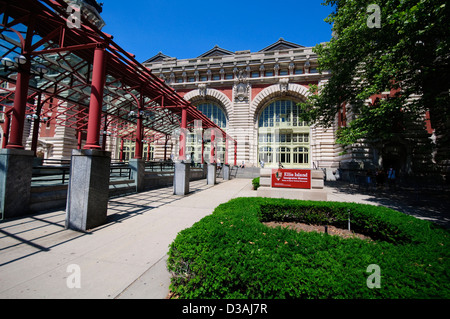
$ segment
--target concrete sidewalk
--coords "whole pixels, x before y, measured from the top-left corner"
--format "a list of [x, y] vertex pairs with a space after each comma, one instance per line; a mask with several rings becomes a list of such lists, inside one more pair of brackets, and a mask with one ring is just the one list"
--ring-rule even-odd
[[[205, 180], [195, 181], [190, 184], [191, 193], [185, 197], [173, 195], [172, 186], [131, 195], [114, 198], [109, 201], [108, 223], [86, 234], [64, 229], [65, 215], [64, 210], [25, 217], [0, 223], [0, 298], [33, 298], [37, 299], [48, 298], [95, 298], [99, 299], [118, 298], [165, 298], [169, 291], [170, 275], [166, 268], [168, 247], [179, 231], [191, 226], [204, 217], [212, 213], [215, 207], [236, 197], [255, 197], [257, 192], [252, 190], [251, 179], [234, 179], [224, 182], [220, 178], [214, 187], [207, 185]], [[387, 206], [417, 217], [436, 221], [447, 226], [450, 221], [448, 213], [437, 214], [421, 207], [406, 202], [400, 197], [396, 198], [359, 193], [342, 185], [325, 186], [330, 201], [342, 201], [366, 203]], [[81, 288], [69, 288], [75, 273], [72, 264], [79, 268]]]
[[[215, 207], [237, 196], [255, 196], [251, 189], [251, 179], [235, 179], [225, 182], [220, 181], [214, 187], [207, 185], [205, 180], [190, 182], [191, 193], [185, 197], [173, 195], [172, 187], [163, 188], [116, 198], [109, 200], [108, 223], [86, 234], [64, 229], [65, 210], [41, 214], [3, 222], [0, 226], [0, 298], [131, 298], [165, 298], [169, 292], [170, 275], [166, 268], [168, 246], [175, 238], [178, 232], [190, 226], [205, 216], [211, 214]], [[74, 271], [69, 265], [77, 265], [79, 269], [81, 288], [68, 288], [67, 282], [72, 282]]]

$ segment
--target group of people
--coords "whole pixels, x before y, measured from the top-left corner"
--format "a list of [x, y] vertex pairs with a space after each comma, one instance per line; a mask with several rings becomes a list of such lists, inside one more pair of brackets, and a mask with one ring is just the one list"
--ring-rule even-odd
[[374, 172], [371, 171], [373, 170], [368, 170], [366, 174], [366, 178], [365, 182], [368, 187], [371, 185], [376, 184], [377, 188], [384, 188], [384, 184], [385, 184], [387, 179], [388, 188], [392, 190], [396, 188], [396, 170], [392, 167], [391, 167], [386, 171], [385, 171], [381, 168], [380, 168]]

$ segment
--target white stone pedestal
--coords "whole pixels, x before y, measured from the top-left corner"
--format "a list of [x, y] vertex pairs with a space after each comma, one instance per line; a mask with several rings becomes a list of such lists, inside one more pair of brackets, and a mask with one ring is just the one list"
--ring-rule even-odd
[[207, 168], [207, 185], [214, 185], [216, 184], [216, 180], [217, 164], [215, 163], [208, 163]]
[[174, 168], [174, 172], [173, 191], [174, 195], [185, 195], [189, 193], [189, 189], [190, 169], [190, 164], [188, 163], [178, 162], [180, 163], [175, 163]]
[[224, 164], [222, 169], [223, 171], [223, 180], [230, 180], [231, 178], [230, 169], [230, 165], [228, 164]]

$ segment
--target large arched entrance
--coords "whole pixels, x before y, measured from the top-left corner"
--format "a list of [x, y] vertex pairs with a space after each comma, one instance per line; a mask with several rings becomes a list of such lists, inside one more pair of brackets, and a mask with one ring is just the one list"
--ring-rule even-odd
[[403, 171], [407, 171], [407, 153], [406, 146], [400, 143], [393, 142], [393, 143], [386, 144], [383, 148], [382, 152], [383, 166], [384, 169], [387, 170], [391, 167], [398, 171], [402, 170]]
[[[215, 89], [209, 88], [204, 89], [198, 89], [188, 92], [183, 98], [190, 102], [200, 111], [213, 122], [224, 131], [226, 132], [229, 125], [229, 117], [232, 113], [232, 103], [225, 94]], [[193, 155], [195, 163], [201, 163], [202, 156], [203, 158], [203, 162], [209, 163], [211, 151], [210, 140], [207, 131], [197, 130], [195, 130], [189, 134], [186, 147], [187, 153], [189, 160]], [[224, 140], [216, 136], [216, 142], [221, 141], [217, 146], [215, 155], [220, 161], [220, 163], [226, 163], [225, 158], [225, 145]], [[205, 137], [204, 142], [202, 145], [202, 137]], [[230, 151], [228, 155], [233, 155]], [[203, 145], [203, 156], [202, 154], [202, 147]], [[230, 160], [231, 156], [227, 159]]]
[[[187, 144], [186, 148], [189, 159], [196, 163], [200, 163], [203, 156], [203, 162], [210, 162], [211, 146], [209, 136], [205, 133], [204, 137], [201, 133], [194, 131], [194, 132], [190, 133], [187, 140]], [[197, 109], [200, 111], [223, 130], [226, 131], [228, 120], [225, 110], [216, 101], [208, 100], [201, 100], [194, 103]], [[220, 163], [225, 163], [225, 146], [223, 141], [216, 147], [216, 156]], [[203, 146], [204, 146], [203, 155], [202, 154], [202, 137], [205, 138]]]
[[300, 120], [299, 117], [301, 110], [295, 99], [286, 97], [287, 98], [274, 99], [267, 103], [262, 109], [258, 118], [258, 159], [259, 163], [264, 162], [264, 167], [278, 167], [280, 163], [284, 168], [297, 167], [310, 168], [310, 127], [308, 123]]

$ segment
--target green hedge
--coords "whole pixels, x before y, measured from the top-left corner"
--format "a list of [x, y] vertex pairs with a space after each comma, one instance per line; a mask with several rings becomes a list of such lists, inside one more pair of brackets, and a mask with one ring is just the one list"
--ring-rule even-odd
[[[168, 268], [172, 273], [171, 290], [181, 298], [402, 298], [450, 298], [449, 232], [429, 223], [387, 208], [353, 203], [315, 202], [262, 198], [237, 198], [217, 207], [213, 213], [179, 234], [170, 246]], [[299, 232], [281, 227], [269, 228], [260, 221], [297, 221], [309, 223], [347, 226], [349, 214], [352, 230], [371, 236], [374, 240], [349, 239], [313, 232]], [[368, 289], [367, 278], [372, 274], [367, 272], [367, 267], [371, 264], [379, 265], [381, 275], [381, 288]]]

